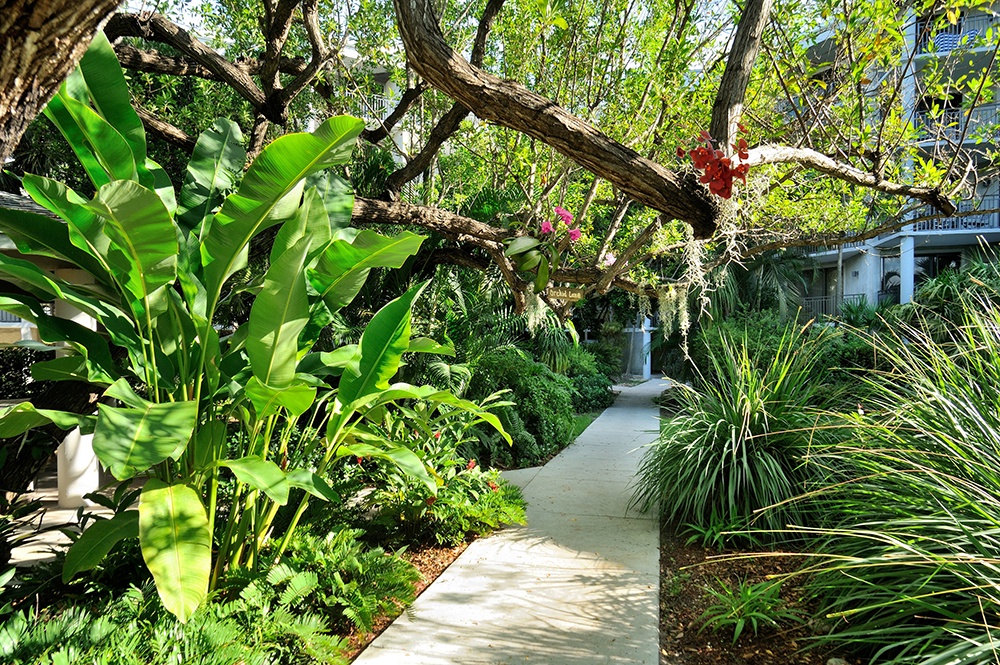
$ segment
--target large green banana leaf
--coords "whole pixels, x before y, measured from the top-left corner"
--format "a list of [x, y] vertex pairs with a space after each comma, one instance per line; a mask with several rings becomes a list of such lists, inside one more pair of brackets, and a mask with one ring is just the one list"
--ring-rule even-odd
[[198, 404], [192, 401], [185, 402], [149, 403], [141, 408], [114, 407], [103, 404], [98, 405], [97, 425], [94, 433], [93, 448], [98, 458], [118, 480], [127, 479], [169, 458], [175, 459], [182, 454], [193, 434], [198, 414]]
[[166, 609], [172, 613], [184, 624], [207, 597], [211, 567], [212, 541], [206, 510], [197, 493], [185, 484], [168, 484], [156, 478], [147, 481], [140, 496], [139, 507], [139, 540], [143, 557], [154, 579], [158, 593]]

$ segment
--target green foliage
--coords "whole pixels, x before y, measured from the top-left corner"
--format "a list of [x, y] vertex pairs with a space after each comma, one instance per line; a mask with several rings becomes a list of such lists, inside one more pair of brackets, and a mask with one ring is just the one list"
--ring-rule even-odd
[[514, 349], [505, 349], [480, 360], [470, 388], [470, 394], [474, 396], [485, 396], [503, 388], [511, 389], [511, 399], [525, 427], [536, 439], [538, 451], [521, 451], [515, 446], [512, 451], [515, 463], [524, 466], [530, 466], [538, 463], [560, 450], [571, 442], [573, 409], [573, 386], [570, 379], [556, 374], [543, 364], [534, 361]]
[[[348, 228], [354, 195], [325, 170], [347, 163], [363, 122], [344, 116], [329, 119], [311, 134], [288, 134], [266, 147], [246, 170], [239, 128], [221, 119], [199, 137], [178, 194], [161, 167], [148, 158], [142, 124], [129, 102], [129, 90], [109, 42], [100, 35], [46, 110], [81, 163], [97, 193], [89, 200], [56, 181], [26, 173], [22, 184], [32, 197], [60, 218], [0, 209], [0, 226], [22, 253], [57, 258], [86, 272], [94, 283], [85, 287], [62, 280], [24, 260], [0, 255], [0, 271], [18, 291], [0, 297], [0, 307], [35, 323], [44, 342], [65, 343], [72, 354], [32, 365], [37, 379], [87, 381], [103, 394], [97, 417], [40, 409], [27, 402], [0, 411], [0, 436], [11, 437], [48, 424], [92, 432], [96, 457], [120, 480], [145, 477], [137, 511], [122, 513], [109, 523], [96, 523], [76, 542], [67, 559], [71, 575], [98, 564], [101, 555], [136, 536], [165, 607], [182, 621], [192, 618], [227, 568], [258, 568], [276, 516], [294, 488], [304, 491], [283, 535], [286, 545], [310, 499], [337, 500], [322, 477], [345, 456], [385, 459], [435, 490], [428, 469], [408, 448], [385, 441], [348, 445], [366, 413], [385, 411], [401, 400], [426, 400], [476, 412], [479, 419], [499, 427], [496, 417], [431, 386], [389, 385], [411, 343], [411, 306], [425, 285], [417, 284], [376, 312], [358, 343], [324, 354], [313, 349], [323, 327], [358, 293], [372, 268], [400, 267], [419, 247], [423, 239], [406, 231], [392, 238]], [[268, 228], [276, 228], [266, 272], [255, 286], [248, 319], [232, 334], [222, 338], [214, 324], [217, 307], [232, 294], [229, 279], [244, 266], [250, 242]], [[287, 468], [287, 452], [301, 420], [309, 426], [305, 438], [319, 449], [315, 467]], [[42, 303], [59, 297], [98, 321], [101, 333], [48, 313]], [[231, 493], [219, 494], [224, 473], [235, 476]], [[230, 440], [230, 425], [242, 431]]]
[[[369, 536], [380, 542], [422, 543], [430, 540], [454, 545], [473, 535], [485, 534], [507, 523], [524, 523], [524, 505], [518, 490], [504, 481], [495, 470], [484, 471], [475, 459], [468, 460], [458, 455], [459, 447], [472, 441], [475, 420], [460, 412], [442, 409], [419, 409], [412, 411], [404, 410], [406, 419], [387, 417], [382, 427], [371, 431], [368, 435], [403, 440], [426, 465], [434, 470], [437, 491], [432, 491], [390, 467], [378, 465], [366, 470], [370, 492], [364, 493], [362, 505], [373, 518], [368, 526]], [[484, 409], [507, 408], [511, 403], [497, 401], [497, 394], [481, 402]]]
[[300, 531], [290, 543], [285, 555], [291, 567], [315, 575], [317, 592], [310, 602], [312, 609], [323, 613], [335, 628], [345, 632], [351, 625], [363, 633], [371, 632], [376, 619], [381, 616], [392, 616], [415, 599], [415, 585], [421, 576], [413, 566], [397, 555], [387, 553], [380, 547], [368, 549], [358, 540], [363, 530], [343, 528], [320, 537]]
[[1000, 628], [996, 620], [1000, 599], [1000, 579], [995, 564], [1000, 555], [996, 534], [1000, 525], [1000, 450], [1000, 310], [988, 301], [968, 299], [960, 325], [952, 328], [944, 340], [926, 328], [903, 327], [896, 337], [882, 341], [878, 347], [892, 367], [875, 381], [868, 414], [843, 422], [838, 444], [825, 452], [817, 462], [841, 472], [829, 488], [803, 499], [818, 513], [826, 516], [811, 548], [827, 556], [806, 567], [808, 585], [824, 613], [836, 617], [835, 632], [826, 639], [850, 644], [876, 663], [992, 663]]
[[[149, 585], [141, 589], [133, 588], [96, 612], [80, 605], [51, 615], [40, 615], [29, 609], [13, 614], [0, 628], [0, 658], [12, 665], [58, 665], [81, 662], [109, 665], [167, 665], [180, 662], [210, 665], [230, 665], [236, 662], [252, 665], [306, 663], [341, 664], [344, 642], [326, 635], [322, 623], [307, 615], [297, 615], [289, 608], [295, 603], [292, 594], [282, 593], [290, 602], [280, 603], [277, 590], [263, 589], [232, 602], [205, 604], [182, 624], [163, 608], [153, 587]], [[287, 580], [275, 580], [278, 585], [290, 584]]]
[[816, 358], [812, 343], [804, 343], [798, 334], [787, 329], [779, 341], [772, 360], [762, 367], [746, 337], [720, 337], [717, 353], [709, 358], [717, 382], [684, 391], [681, 410], [663, 424], [659, 439], [649, 447], [641, 464], [637, 489], [632, 501], [645, 510], [656, 507], [664, 521], [689, 522], [701, 528], [722, 524], [737, 531], [750, 523], [765, 529], [782, 529], [789, 520], [801, 520], [804, 516], [796, 505], [781, 504], [806, 489], [821, 476], [821, 470], [807, 460], [818, 441], [810, 431], [820, 418], [811, 405], [823, 401], [823, 389], [814, 376]]
[[716, 602], [707, 608], [700, 618], [702, 625], [701, 630], [707, 629], [717, 632], [732, 630], [734, 645], [747, 627], [756, 636], [762, 626], [779, 627], [781, 623], [800, 622], [801, 618], [796, 612], [788, 608], [780, 596], [781, 581], [767, 581], [756, 583], [741, 581], [735, 588], [718, 579], [718, 587], [709, 586], [706, 589]]
[[596, 357], [586, 349], [582, 347], [576, 347], [569, 355], [566, 374], [572, 381], [574, 389], [573, 398], [573, 408], [578, 413], [584, 413], [601, 410], [608, 407], [614, 402], [615, 394], [612, 390], [612, 380], [600, 371]]

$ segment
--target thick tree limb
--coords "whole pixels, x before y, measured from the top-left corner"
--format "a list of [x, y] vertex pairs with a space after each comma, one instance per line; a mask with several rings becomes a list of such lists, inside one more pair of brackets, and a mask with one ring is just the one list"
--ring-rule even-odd
[[[387, 198], [394, 200], [403, 186], [416, 178], [428, 168], [445, 142], [459, 130], [462, 121], [470, 114], [470, 109], [459, 101], [441, 118], [432, 130], [424, 146], [419, 153], [402, 168], [391, 174], [387, 180], [386, 189]], [[478, 26], [470, 61], [473, 66], [480, 67], [485, 56], [486, 41], [493, 23], [506, 0], [489, 0]]]
[[[106, 31], [110, 38], [118, 36], [128, 36], [144, 38], [170, 45], [183, 53], [210, 71], [222, 81], [229, 85], [242, 97], [247, 100], [258, 110], [267, 113], [267, 100], [264, 93], [247, 72], [224, 58], [216, 52], [162, 15], [154, 13], [146, 14], [118, 13], [109, 21]], [[280, 123], [284, 122], [284, 118], [267, 116], [269, 120]]]
[[21, 0], [1, 0], [0, 5], [0, 165], [14, 151], [28, 125], [49, 101], [86, 51], [94, 36], [119, 4], [119, 0], [55, 0], [44, 2]]
[[750, 151], [749, 156], [745, 163], [751, 166], [779, 163], [793, 163], [802, 165], [847, 182], [892, 195], [914, 198], [930, 205], [947, 215], [953, 214], [957, 208], [938, 188], [920, 187], [895, 183], [883, 180], [872, 174], [845, 163], [837, 161], [824, 154], [808, 148], [766, 145]]
[[[167, 55], [155, 50], [147, 50], [139, 49], [129, 44], [119, 43], [113, 47], [123, 67], [135, 71], [178, 76], [192, 76], [208, 80], [221, 81], [222, 79], [212, 71], [192, 58]], [[307, 64], [303, 58], [281, 58], [279, 65], [282, 74], [298, 75], [305, 71]], [[238, 59], [233, 65], [249, 75], [256, 75], [260, 73], [263, 63], [257, 58]]]
[[481, 222], [442, 209], [409, 204], [401, 201], [390, 202], [356, 197], [352, 220], [352, 224], [391, 224], [420, 226], [457, 242], [467, 242], [486, 248], [486, 243], [498, 244], [513, 235], [509, 231], [495, 228]]
[[574, 116], [551, 101], [532, 92], [520, 84], [506, 81], [472, 66], [447, 45], [438, 27], [430, 0], [394, 0], [400, 30], [410, 65], [434, 86], [468, 107], [479, 117], [524, 133], [545, 143], [594, 173], [608, 180], [637, 201], [691, 225], [697, 237], [710, 237], [716, 228], [717, 206], [693, 174], [679, 174], [643, 157], [634, 151], [612, 140], [588, 123]]
[[141, 108], [136, 108], [136, 111], [146, 128], [160, 138], [188, 152], [193, 152], [196, 143], [194, 139], [184, 131], [173, 125], [158, 118]]
[[734, 40], [713, 106], [709, 132], [716, 141], [716, 148], [731, 153], [730, 145], [737, 132], [737, 125], [741, 117], [746, 93], [754, 65], [759, 52], [764, 28], [768, 21], [774, 0], [747, 0], [740, 18]]

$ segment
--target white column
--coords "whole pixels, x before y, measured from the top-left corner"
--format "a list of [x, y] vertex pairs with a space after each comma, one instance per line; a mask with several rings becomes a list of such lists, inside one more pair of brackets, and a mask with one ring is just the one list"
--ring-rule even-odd
[[[60, 508], [74, 508], [90, 504], [83, 496], [98, 489], [100, 485], [99, 465], [92, 446], [93, 434], [83, 435], [78, 428], [68, 433], [57, 451], [57, 467], [58, 501]], [[56, 301], [53, 315], [71, 320], [95, 331], [97, 326], [96, 320], [72, 306], [62, 301]], [[78, 270], [56, 270], [56, 276], [74, 283], [87, 283], [93, 281], [86, 272]]]
[[906, 303], [911, 301], [913, 297], [915, 289], [915, 246], [914, 237], [910, 235], [903, 235], [900, 240], [900, 303]]

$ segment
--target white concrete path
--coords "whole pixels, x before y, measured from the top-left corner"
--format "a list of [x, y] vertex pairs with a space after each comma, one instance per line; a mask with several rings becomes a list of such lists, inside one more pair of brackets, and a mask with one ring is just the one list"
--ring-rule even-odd
[[509, 479], [523, 488], [528, 505], [528, 526], [511, 527], [473, 543], [406, 611], [355, 660], [356, 665], [511, 665], [525, 663], [551, 665], [658, 664], [659, 529], [655, 519], [626, 509], [643, 445], [654, 440], [658, 426], [657, 409], [651, 400], [667, 386], [657, 377], [638, 386], [621, 388], [623, 394], [569, 447], [543, 467], [508, 472]]

